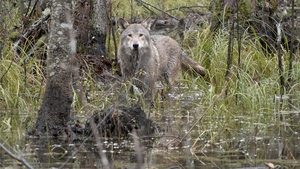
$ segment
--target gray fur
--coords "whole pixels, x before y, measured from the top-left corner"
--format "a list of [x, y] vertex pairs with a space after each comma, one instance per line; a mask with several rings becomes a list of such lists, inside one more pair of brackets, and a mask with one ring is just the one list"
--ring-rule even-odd
[[123, 25], [124, 30], [121, 35], [120, 40], [118, 51], [118, 60], [120, 64], [122, 76], [123, 76], [124, 80], [132, 80], [133, 84], [140, 88], [145, 93], [145, 97], [149, 97], [152, 99], [155, 89], [155, 82], [162, 81], [166, 83], [171, 87], [173, 83], [176, 79], [181, 69], [181, 65], [184, 65], [186, 67], [190, 67], [194, 70], [201, 75], [205, 75], [205, 69], [186, 55], [182, 50], [179, 44], [173, 39], [167, 36], [159, 35], [150, 35], [148, 30], [144, 24], [132, 24], [124, 23], [127, 25]]

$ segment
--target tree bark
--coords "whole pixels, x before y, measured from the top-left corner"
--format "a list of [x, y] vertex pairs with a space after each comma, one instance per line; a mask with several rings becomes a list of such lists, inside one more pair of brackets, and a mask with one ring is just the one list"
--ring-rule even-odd
[[78, 51], [80, 54], [105, 56], [106, 54], [105, 41], [106, 43], [106, 35], [108, 24], [108, 20], [106, 8], [106, 0], [80, 0], [76, 1], [75, 14], [75, 18], [74, 25], [77, 32], [78, 46]]
[[50, 32], [48, 45], [47, 62], [47, 80], [46, 89], [40, 109], [38, 113], [38, 117], [36, 123], [36, 134], [40, 135], [46, 133], [50, 136], [60, 136], [65, 133], [66, 126], [70, 118], [72, 98], [73, 98], [72, 91], [72, 75], [76, 68], [72, 61], [74, 61], [74, 55], [76, 51], [76, 43], [75, 38], [72, 32], [73, 28], [73, 24], [71, 20], [72, 6], [71, 5], [72, 0], [53, 0], [51, 6], [51, 15]]
[[78, 46], [78, 51], [77, 56], [81, 62], [81, 66], [83, 67], [78, 74], [74, 76], [76, 83], [74, 87], [76, 91], [80, 101], [83, 106], [87, 106], [87, 100], [84, 87], [81, 80], [83, 75], [84, 75], [83, 71], [86, 66], [92, 66], [95, 74], [100, 74], [104, 72], [104, 70], [110, 69], [110, 66], [105, 65], [106, 55], [106, 48], [105, 46], [107, 29], [108, 25], [108, 19], [106, 9], [106, 0], [78, 0], [75, 4], [75, 15], [74, 26], [76, 30], [77, 34]]
[[107, 29], [108, 25], [108, 21], [106, 5], [106, 0], [91, 0], [93, 1], [92, 12], [93, 10], [92, 19], [92, 25], [93, 31], [92, 33], [96, 43], [94, 43], [92, 44], [93, 54], [99, 55], [106, 55], [106, 50], [105, 46]]

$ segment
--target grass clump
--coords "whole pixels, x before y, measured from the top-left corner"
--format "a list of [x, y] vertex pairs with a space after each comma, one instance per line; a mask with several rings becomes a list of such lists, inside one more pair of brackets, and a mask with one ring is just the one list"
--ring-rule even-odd
[[[38, 107], [40, 103], [40, 97], [42, 93], [43, 89], [43, 75], [41, 71], [41, 67], [36, 59], [29, 61], [26, 66], [29, 69], [27, 73], [24, 72], [24, 63], [22, 59], [15, 59], [12, 51], [9, 53], [0, 60], [1, 83], [0, 84], [0, 99], [1, 111], [0, 122], [4, 125], [0, 125], [0, 131], [6, 131], [2, 136], [6, 134], [10, 135], [8, 131], [12, 131], [22, 129], [31, 126], [37, 111]], [[20, 131], [22, 133], [26, 131]]]
[[[233, 50], [233, 65], [231, 71], [231, 75], [227, 83], [225, 78], [225, 74], [227, 66], [227, 57], [228, 31], [222, 28], [217, 32], [210, 32], [207, 28], [200, 31], [193, 32], [187, 35], [182, 45], [190, 52], [192, 57], [202, 63], [209, 71], [209, 80], [205, 81], [198, 78], [196, 83], [194, 77], [184, 75], [186, 85], [191, 85], [190, 88], [197, 88], [204, 91], [203, 98], [199, 104], [204, 106], [203, 111], [195, 112], [198, 118], [201, 114], [205, 113], [200, 125], [201, 131], [206, 131], [207, 138], [215, 141], [216, 137], [222, 139], [235, 137], [244, 132], [244, 134], [254, 134], [253, 128], [259, 124], [259, 133], [263, 136], [269, 129], [270, 125], [282, 123], [277, 115], [282, 110], [288, 110], [289, 104], [286, 99], [280, 106], [278, 98], [280, 92], [279, 76], [277, 67], [277, 58], [275, 54], [272, 56], [266, 56], [258, 41], [255, 37], [250, 37], [249, 33], [244, 33], [241, 40], [241, 65], [238, 65], [238, 49], [236, 39]], [[293, 71], [293, 79], [297, 79], [297, 73], [298, 69], [296, 65]], [[298, 98], [293, 92], [286, 92]], [[288, 52], [284, 51], [285, 58], [287, 58]], [[295, 83], [294, 86], [299, 86], [299, 83]]]

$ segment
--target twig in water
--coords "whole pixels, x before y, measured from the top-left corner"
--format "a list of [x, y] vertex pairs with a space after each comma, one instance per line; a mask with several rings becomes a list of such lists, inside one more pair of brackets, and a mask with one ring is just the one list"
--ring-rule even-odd
[[206, 112], [204, 109], [204, 113], [194, 122], [190, 128], [186, 133], [180, 140], [176, 146], [178, 146], [190, 133], [194, 127], [198, 125], [201, 120], [203, 119], [206, 114], [208, 114], [208, 110], [210, 110], [214, 107], [215, 103], [221, 99], [222, 99], [222, 96], [224, 95], [221, 94], [217, 96], [206, 109]]
[[20, 156], [16, 155], [13, 153], [1, 143], [0, 142], [0, 147], [11, 157], [16, 160], [20, 162], [29, 169], [33, 169], [33, 168], [27, 161], [27, 160]]
[[90, 122], [93, 135], [94, 135], [96, 142], [96, 147], [97, 145], [99, 155], [101, 159], [101, 161], [103, 165], [104, 169], [110, 169], [109, 162], [104, 152], [103, 151], [103, 147], [97, 126], [93, 120], [90, 121], [92, 122]]
[[181, 142], [182, 144], [182, 142], [190, 133], [194, 127], [198, 124], [199, 124], [199, 123], [203, 118], [206, 113], [203, 113], [193, 124], [183, 137], [182, 137], [176, 146], [178, 146]]
[[134, 129], [132, 133], [134, 144], [134, 148], [136, 153], [137, 159], [137, 163], [135, 169], [139, 169], [143, 168], [143, 161], [142, 148], [140, 144], [138, 136], [135, 130]]
[[[65, 166], [66, 165], [67, 165], [69, 161], [73, 159], [73, 158], [79, 151], [84, 145], [84, 143], [86, 143], [93, 135], [94, 134], [90, 134], [89, 136], [84, 139], [78, 149], [72, 153], [72, 154], [59, 168], [59, 169], [63, 169]], [[113, 112], [114, 111], [109, 111], [111, 112], [107, 113], [105, 117], [98, 123], [97, 127], [101, 125]], [[93, 121], [94, 119], [92, 118], [91, 120]]]

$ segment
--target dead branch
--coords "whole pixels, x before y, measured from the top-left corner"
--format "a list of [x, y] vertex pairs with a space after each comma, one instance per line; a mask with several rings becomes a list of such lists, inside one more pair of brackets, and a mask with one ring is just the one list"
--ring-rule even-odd
[[[29, 12], [29, 17], [32, 16], [32, 15], [34, 12], [37, 5], [39, 1], [40, 0], [36, 0], [34, 4], [30, 13]], [[29, 8], [29, 7], [28, 6], [28, 8]]]
[[29, 12], [32, 1], [33, 0], [30, 0], [27, 8], [25, 14], [25, 16], [27, 16]]
[[29, 169], [33, 169], [33, 167], [28, 163], [26, 159], [25, 159], [21, 156], [16, 155], [13, 153], [1, 143], [0, 142], [0, 147], [12, 158], [18, 161], [28, 168]]
[[50, 12], [44, 15], [39, 19], [32, 24], [29, 28], [22, 33], [22, 35], [20, 35], [19, 39], [14, 43], [13, 48], [14, 51], [16, 56], [19, 57], [19, 55], [23, 46], [27, 40], [32, 39], [36, 40], [39, 39], [40, 36], [43, 36], [41, 35], [42, 29], [42, 25], [46, 24], [46, 22], [50, 17]]
[[[158, 11], [161, 12], [170, 17], [177, 20], [178, 22], [179, 20], [179, 19], [172, 15], [166, 12], [161, 9], [160, 9], [149, 3], [142, 0], [136, 0], [136, 2], [142, 5], [148, 9], [149, 9], [148, 6], [151, 6], [149, 7], [153, 8]], [[154, 12], [152, 10], [150, 11]]]
[[275, 26], [277, 26], [277, 41], [276, 45], [277, 51], [278, 64], [279, 76], [280, 92], [280, 105], [282, 105], [283, 101], [283, 97], [285, 90], [285, 83], [283, 61], [283, 56], [281, 47], [282, 31], [282, 27], [281, 23], [279, 23]]
[[199, 5], [195, 6], [182, 6], [171, 9], [166, 10], [166, 12], [170, 12], [176, 10], [182, 11], [180, 10], [185, 9], [199, 8], [203, 9], [204, 8], [208, 9], [210, 7], [208, 6], [202, 6]]

